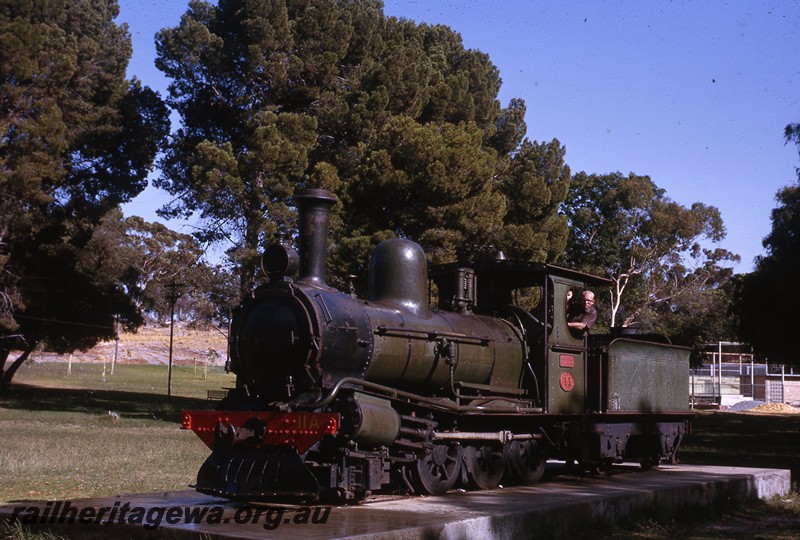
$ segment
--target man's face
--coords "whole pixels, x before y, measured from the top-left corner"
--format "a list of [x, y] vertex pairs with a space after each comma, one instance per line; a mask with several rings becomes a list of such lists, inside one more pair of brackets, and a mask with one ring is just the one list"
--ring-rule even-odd
[[594, 303], [594, 300], [590, 298], [586, 297], [585, 296], [583, 300], [584, 310], [588, 310]]

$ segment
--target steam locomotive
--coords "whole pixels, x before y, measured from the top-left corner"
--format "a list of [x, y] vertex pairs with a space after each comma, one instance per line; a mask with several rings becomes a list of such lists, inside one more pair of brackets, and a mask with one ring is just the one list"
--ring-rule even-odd
[[391, 239], [378, 245], [371, 258], [367, 300], [326, 284], [325, 263], [332, 193], [309, 189], [294, 198], [299, 214], [298, 252], [285, 244], [271, 244], [262, 255], [262, 268], [269, 278], [234, 314], [230, 338], [230, 368], [237, 376], [236, 386], [214, 411], [183, 411], [182, 428], [193, 430], [212, 450], [198, 472], [196, 490], [207, 494], [243, 500], [360, 500], [383, 491], [440, 495], [457, 485], [486, 490], [508, 483], [529, 484], [541, 479], [547, 459], [561, 459], [585, 468], [605, 468], [616, 462], [636, 460], [646, 467], [673, 460], [690, 426], [688, 399], [689, 350], [656, 335], [584, 335], [567, 326], [567, 292], [608, 285], [608, 280], [551, 265], [507, 260], [502, 255], [464, 267], [452, 263], [429, 268], [420, 246], [406, 239]]

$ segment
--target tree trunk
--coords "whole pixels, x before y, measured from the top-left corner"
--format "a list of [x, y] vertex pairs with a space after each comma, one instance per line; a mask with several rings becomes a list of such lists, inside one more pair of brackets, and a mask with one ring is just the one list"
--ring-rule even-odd
[[0, 349], [0, 374], [2, 374], [4, 370], [4, 367], [8, 357], [10, 354], [10, 349], [3, 347], [1, 348]]
[[611, 328], [615, 328], [617, 315], [620, 308], [622, 295], [627, 283], [627, 276], [622, 275], [617, 278], [612, 275], [611, 278], [615, 286], [614, 290], [610, 291], [611, 303], [611, 319], [610, 324]]
[[[37, 344], [34, 343], [24, 350], [24, 352], [2, 373], [2, 377], [0, 380], [0, 394], [5, 393], [9, 387], [12, 379], [19, 368], [31, 354]], [[0, 367], [4, 365], [10, 351], [7, 351]]]

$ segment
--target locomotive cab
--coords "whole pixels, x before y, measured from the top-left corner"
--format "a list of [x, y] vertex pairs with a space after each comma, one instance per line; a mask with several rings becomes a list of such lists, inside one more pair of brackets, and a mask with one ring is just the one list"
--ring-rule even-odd
[[567, 292], [609, 286], [610, 280], [547, 264], [512, 261], [500, 256], [496, 259], [478, 262], [473, 268], [466, 268], [453, 264], [435, 266], [430, 269], [431, 291], [437, 292], [439, 309], [479, 314], [504, 319], [519, 329], [523, 339], [523, 357], [525, 376], [522, 384], [528, 396], [534, 399], [545, 412], [564, 413], [583, 413], [586, 409], [586, 397], [587, 341], [583, 333], [570, 328], [567, 324], [568, 311]]

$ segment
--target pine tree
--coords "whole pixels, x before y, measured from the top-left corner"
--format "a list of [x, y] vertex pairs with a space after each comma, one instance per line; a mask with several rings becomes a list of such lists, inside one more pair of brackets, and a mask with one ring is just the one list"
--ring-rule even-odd
[[[178, 198], [162, 212], [167, 217], [194, 213], [203, 219], [202, 239], [230, 241], [229, 255], [237, 266], [243, 295], [255, 281], [259, 251], [278, 234], [291, 235], [295, 227], [291, 196], [305, 186], [331, 189], [343, 204], [335, 206], [331, 263], [337, 274], [362, 274], [370, 250], [381, 239], [399, 235], [421, 242], [435, 261], [449, 261], [474, 245], [500, 242], [515, 243], [514, 234], [502, 234], [507, 197], [499, 187], [525, 134], [524, 103], [518, 99], [502, 110], [497, 97], [501, 82], [499, 72], [485, 53], [465, 49], [459, 35], [449, 28], [384, 16], [381, 2], [374, 0], [220, 0], [217, 6], [194, 0], [178, 27], [164, 29], [157, 35], [158, 67], [172, 79], [169, 102], [182, 117], [182, 125], [168, 150], [159, 184]], [[549, 220], [545, 213], [554, 215], [566, 187], [544, 187], [552, 194], [532, 223], [543, 223], [549, 232], [520, 254], [554, 258], [561, 249], [566, 231], [563, 219]]]
[[[0, 368], [5, 362], [12, 348], [23, 349], [22, 361], [40, 341], [64, 351], [89, 346], [101, 338], [113, 336], [113, 316], [122, 314], [133, 325], [139, 317], [102, 267], [86, 264], [87, 244], [105, 214], [142, 191], [157, 149], [168, 132], [167, 111], [157, 94], [124, 76], [131, 50], [127, 29], [114, 23], [119, 8], [114, 0], [51, 1], [37, 0], [0, 0], [0, 139], [0, 297]], [[19, 362], [5, 372], [3, 382], [7, 384]]]

